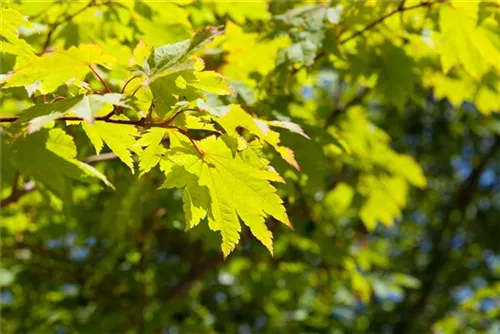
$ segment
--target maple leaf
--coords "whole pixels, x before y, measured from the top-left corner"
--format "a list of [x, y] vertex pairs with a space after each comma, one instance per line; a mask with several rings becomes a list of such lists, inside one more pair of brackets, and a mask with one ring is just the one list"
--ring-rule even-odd
[[140, 176], [144, 175], [159, 163], [161, 154], [165, 153], [165, 148], [160, 144], [166, 132], [166, 130], [162, 128], [151, 128], [148, 133], [144, 134], [141, 138], [137, 143], [138, 145], [147, 147], [142, 151], [142, 153], [139, 158], [139, 166]]
[[243, 160], [238, 152], [235, 156], [225, 141], [232, 139], [226, 136], [210, 136], [198, 142], [198, 146], [204, 153], [202, 158], [186, 139], [171, 135], [173, 148], [167, 151], [160, 163], [161, 170], [165, 172], [167, 178], [164, 184], [165, 188], [186, 188], [183, 198], [187, 224], [187, 229], [196, 226], [202, 218], [207, 217], [210, 229], [220, 232], [222, 237], [222, 252], [226, 258], [239, 241], [241, 229], [240, 220], [249, 227], [252, 234], [269, 249], [273, 253], [272, 236], [265, 223], [266, 217], [271, 216], [286, 225], [291, 226], [282, 201], [269, 181], [277, 181], [276, 172], [266, 169], [259, 169]]
[[[238, 138], [240, 137], [237, 130], [238, 126], [244, 128], [257, 137], [271, 145], [281, 156], [286, 161], [298, 170], [300, 170], [300, 166], [296, 160], [293, 150], [280, 144], [280, 135], [278, 132], [271, 130], [268, 123], [260, 119], [254, 118], [239, 106], [240, 105], [233, 104], [226, 108], [214, 108], [209, 106], [201, 100], [198, 100], [198, 105], [200, 109], [205, 110], [214, 116], [213, 120], [219, 124], [224, 129], [228, 135]], [[286, 127], [281, 123], [274, 123], [273, 126]], [[290, 129], [289, 124], [286, 129]]]
[[38, 82], [39, 84], [37, 88], [41, 94], [47, 94], [54, 91], [60, 86], [68, 82], [73, 79], [80, 80], [91, 71], [91, 65], [102, 65], [107, 66], [116, 61], [115, 57], [105, 54], [100, 46], [91, 44], [84, 44], [77, 47], [72, 47], [67, 50], [58, 51], [38, 57], [31, 58], [30, 62], [16, 69], [12, 75], [6, 80], [5, 88], [11, 87], [28, 86]]
[[0, 47], [1, 51], [7, 53], [15, 55], [24, 62], [34, 56], [35, 52], [32, 46], [27, 43], [24, 39], [20, 39], [17, 34], [17, 29], [21, 26], [23, 26], [31, 28], [32, 26], [23, 16], [21, 13], [9, 8], [1, 8], [1, 15], [2, 19], [0, 22], [0, 38], [1, 36]]
[[198, 31], [192, 38], [177, 43], [164, 45], [157, 48], [153, 48], [151, 54], [143, 64], [141, 69], [137, 73], [148, 78], [142, 85], [148, 85], [152, 82], [161, 77], [171, 73], [194, 69], [201, 70], [204, 66], [203, 59], [192, 56], [208, 43], [212, 41], [215, 37], [223, 33], [222, 27], [209, 27]]
[[70, 200], [71, 188], [70, 179], [77, 180], [83, 180], [97, 178], [104, 182], [108, 186], [113, 188], [113, 185], [108, 181], [106, 177], [93, 167], [76, 159], [77, 152], [75, 144], [72, 137], [59, 128], [48, 130], [42, 130], [30, 136], [23, 137], [16, 140], [10, 145], [6, 143], [2, 143], [2, 148], [7, 159], [22, 172], [31, 176], [42, 183], [56, 195], [65, 200]]
[[[85, 132], [94, 146], [97, 154], [99, 154], [103, 147], [103, 142], [107, 144], [110, 149], [131, 169], [132, 173], [134, 173], [133, 161], [132, 156], [130, 151], [140, 152], [140, 148], [137, 143], [134, 137], [138, 137], [139, 134], [136, 128], [128, 125], [99, 122], [92, 124], [83, 121], [81, 124]], [[126, 119], [123, 115], [120, 119]]]

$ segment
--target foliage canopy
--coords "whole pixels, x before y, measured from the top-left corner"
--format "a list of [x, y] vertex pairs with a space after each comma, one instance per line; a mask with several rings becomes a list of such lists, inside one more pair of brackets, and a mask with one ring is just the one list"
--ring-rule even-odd
[[466, 329], [494, 332], [499, 329], [500, 295], [500, 197], [500, 119], [500, 4], [495, 1], [311, 1], [275, 2], [185, 1], [173, 2], [92, 0], [88, 1], [2, 1], [1, 6], [1, 113], [2, 258], [0, 286], [2, 293], [2, 326], [6, 332], [238, 332], [282, 330], [286, 332], [459, 332]]

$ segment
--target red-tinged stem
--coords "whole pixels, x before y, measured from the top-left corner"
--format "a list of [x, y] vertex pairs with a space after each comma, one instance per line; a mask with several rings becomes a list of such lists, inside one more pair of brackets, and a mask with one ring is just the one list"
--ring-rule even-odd
[[58, 96], [49, 101], [49, 105], [50, 104], [58, 100], [66, 100], [67, 98], [63, 96]]
[[42, 95], [43, 99], [43, 103], [46, 104], [47, 103], [46, 100], [46, 95], [44, 94]]
[[101, 82], [106, 89], [108, 93], [112, 93], [112, 91], [111, 90], [103, 79], [95, 70], [90, 64], [89, 67], [91, 70], [95, 75]]
[[186, 130], [183, 129], [175, 126], [170, 125], [166, 125], [166, 128], [170, 128], [175, 129], [180, 133], [187, 137], [191, 142], [193, 146], [199, 154], [201, 156], [205, 155], [204, 154], [203, 152], [198, 146], [195, 142], [193, 138], [188, 134]]
[[124, 93], [126, 88], [131, 81], [137, 78], [140, 78], [136, 76], [134, 76], [132, 77], [126, 81], [126, 82], [123, 87], [121, 91], [122, 95]]
[[[357, 31], [347, 38], [339, 40], [338, 44], [343, 44], [357, 37], [381, 23], [388, 18], [398, 13], [401, 13], [410, 10], [418, 8], [431, 6], [439, 2], [437, 1], [432, 2], [430, 1], [426, 1], [421, 3], [406, 7], [404, 7], [404, 1], [402, 6], [400, 6], [396, 9], [386, 14], [374, 21], [369, 24], [360, 30]], [[340, 35], [339, 38], [340, 39]]]
[[180, 110], [171, 117], [168, 119], [167, 119], [165, 123], [168, 125], [172, 123], [175, 119], [177, 116], [186, 111], [188, 110]]

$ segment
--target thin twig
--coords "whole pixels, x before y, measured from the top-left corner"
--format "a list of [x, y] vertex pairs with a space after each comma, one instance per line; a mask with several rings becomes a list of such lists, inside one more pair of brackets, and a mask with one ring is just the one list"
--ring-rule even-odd
[[90, 64], [89, 67], [91, 70], [95, 75], [101, 82], [104, 86], [108, 93], [112, 93], [111, 89], [108, 86], [104, 80]]
[[[342, 45], [355, 38], [361, 35], [384, 21], [388, 18], [398, 13], [402, 13], [406, 11], [418, 8], [425, 7], [429, 8], [435, 4], [439, 1], [430, 2], [432, 1], [427, 1], [408, 7], [404, 7], [405, 0], [403, 1], [398, 8], [386, 14], [374, 21], [370, 23], [361, 30], [357, 31], [350, 36], [346, 38], [339, 41], [337, 45]], [[314, 62], [318, 61], [318, 60], [327, 55], [324, 51], [320, 51], [315, 57]], [[302, 65], [298, 67], [291, 70], [291, 73], [294, 74], [298, 73], [303, 68], [307, 67], [306, 65]], [[340, 39], [341, 35], [346, 31], [342, 31], [337, 37], [337, 39]]]
[[107, 120], [111, 118], [115, 113], [115, 108], [113, 108], [113, 110], [104, 116], [103, 117], [104, 120]]
[[180, 110], [167, 120], [166, 119], [166, 124], [170, 124], [174, 121], [177, 116], [183, 113], [188, 110]]
[[[159, 126], [164, 126], [164, 123], [157, 123], [145, 124], [143, 119], [139, 120], [122, 120], [110, 119], [106, 116], [96, 117], [94, 121], [102, 121], [110, 123], [122, 124], [140, 126], [150, 127]], [[54, 120], [59, 121], [84, 121], [84, 119], [80, 117], [72, 116], [63, 116]], [[20, 116], [11, 116], [9, 117], [0, 117], [0, 123], [5, 123], [14, 122], [18, 120]]]
[[[369, 24], [362, 29], [354, 33], [350, 36], [344, 39], [339, 41], [339, 44], [343, 44], [359, 36], [381, 23], [388, 18], [398, 13], [418, 8], [430, 6], [437, 2], [426, 1], [419, 4], [407, 7], [402, 7], [401, 5], [396, 9], [386, 14], [374, 21]], [[404, 6], [404, 1], [403, 4]]]
[[140, 84], [133, 92], [131, 95], [134, 96], [135, 96], [135, 95], [137, 92], [142, 86], [142, 84]]
[[199, 154], [201, 156], [205, 155], [204, 154], [202, 150], [198, 147], [194, 140], [187, 132], [187, 131], [181, 128], [175, 126], [169, 125], [164, 126], [167, 128], [171, 128], [175, 129], [180, 133], [187, 137], [191, 142], [194, 147]]
[[126, 82], [122, 88], [121, 91], [122, 95], [124, 93], [126, 88], [131, 81], [137, 78], [139, 78], [138, 76], [134, 76], [132, 77], [126, 81]]
[[55, 97], [47, 103], [49, 103], [50, 104], [58, 100], [66, 100], [67, 98], [63, 96], [58, 96], [56, 97]]

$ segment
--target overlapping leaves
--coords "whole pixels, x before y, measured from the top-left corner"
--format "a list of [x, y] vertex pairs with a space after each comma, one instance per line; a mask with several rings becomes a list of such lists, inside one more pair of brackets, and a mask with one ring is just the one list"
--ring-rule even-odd
[[222, 238], [222, 250], [225, 257], [233, 250], [240, 239], [241, 226], [239, 220], [249, 227], [253, 235], [257, 238], [272, 252], [272, 235], [265, 223], [265, 218], [269, 215], [286, 225], [291, 226], [282, 201], [269, 181], [282, 180], [272, 169], [264, 168], [259, 168], [245, 162], [239, 153], [233, 153], [224, 140], [230, 141], [235, 139], [227, 136], [220, 137], [210, 136], [199, 142], [199, 146], [203, 153], [203, 157], [184, 139], [174, 142], [174, 147], [166, 153], [160, 164], [167, 177], [164, 187], [171, 188], [176, 187], [185, 189], [183, 197], [187, 228], [195, 227], [203, 217], [207, 217], [209, 226], [213, 231], [220, 231]]
[[[76, 148], [70, 136], [60, 129], [45, 130], [52, 121], [64, 119], [81, 122], [83, 130], [99, 155], [105, 144], [134, 174], [134, 152], [137, 157], [140, 175], [146, 174], [159, 164], [166, 177], [165, 187], [184, 188], [183, 200], [187, 228], [195, 227], [205, 217], [211, 230], [220, 232], [222, 239], [222, 251], [225, 257], [235, 248], [240, 239], [241, 228], [240, 221], [249, 227], [251, 233], [273, 253], [272, 234], [265, 223], [269, 216], [291, 227], [283, 203], [271, 181], [285, 182], [261, 155], [262, 143], [268, 143], [287, 161], [298, 169], [292, 150], [280, 144], [279, 133], [271, 130], [271, 126], [286, 128], [306, 136], [299, 126], [289, 122], [268, 122], [254, 118], [236, 104], [230, 105], [222, 114], [204, 103], [206, 93], [221, 95], [234, 95], [235, 91], [225, 77], [214, 71], [203, 71], [203, 61], [193, 55], [223, 31], [217, 27], [201, 30], [189, 40], [152, 49], [148, 57], [144, 43], [135, 48], [130, 75], [144, 77], [140, 88], [151, 90], [152, 99], [146, 118], [129, 93], [87, 94], [79, 94], [47, 103], [37, 104], [21, 112], [16, 124], [27, 124], [28, 136], [12, 142], [12, 162], [23, 172], [39, 180], [60, 197], [68, 197], [71, 191], [67, 178], [79, 178], [83, 173], [98, 177], [108, 183], [102, 175], [88, 165], [76, 160]], [[83, 79], [90, 71], [102, 82], [102, 77], [96, 72], [95, 65], [107, 65], [113, 61], [98, 45], [82, 45], [38, 57], [34, 56], [30, 64], [16, 69], [7, 80], [5, 88], [24, 86], [41, 94], [53, 93], [62, 85]], [[188, 133], [189, 129], [207, 130], [215, 134], [200, 140], [194, 139]], [[26, 158], [30, 150], [36, 150], [36, 160], [48, 162], [44, 168]], [[237, 132], [240, 127], [245, 128], [257, 141], [250, 143]], [[53, 183], [49, 181], [50, 170], [57, 173]], [[169, 139], [170, 147], [163, 146], [165, 137]], [[123, 115], [125, 109], [130, 111]]]

